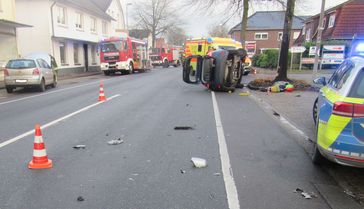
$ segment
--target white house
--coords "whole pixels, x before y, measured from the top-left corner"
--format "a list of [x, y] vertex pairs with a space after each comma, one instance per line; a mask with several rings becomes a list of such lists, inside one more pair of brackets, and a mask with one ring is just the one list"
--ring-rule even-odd
[[33, 52], [47, 52], [55, 57], [59, 66], [59, 73], [64, 74], [70, 72], [78, 72], [99, 70], [99, 57], [97, 51], [97, 43], [104, 38], [114, 35], [113, 22], [124, 21], [123, 16], [119, 16], [121, 20], [114, 18], [107, 14], [100, 5], [111, 5], [115, 0], [31, 0], [16, 0], [17, 20], [33, 26], [32, 28], [18, 29], [18, 42], [19, 54], [23, 56]]
[[116, 36], [120, 35], [120, 33], [126, 32], [125, 28], [126, 30], [124, 15], [124, 11], [120, 0], [104, 1], [106, 0], [92, 0], [96, 5], [114, 19], [112, 20], [111, 21], [111, 34], [112, 36]]

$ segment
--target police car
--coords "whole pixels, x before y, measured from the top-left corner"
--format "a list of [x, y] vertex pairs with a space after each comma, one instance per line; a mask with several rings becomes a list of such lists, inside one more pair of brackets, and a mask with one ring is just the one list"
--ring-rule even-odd
[[323, 85], [315, 102], [313, 109], [313, 114], [316, 124], [316, 138], [312, 157], [312, 161], [316, 164], [322, 163], [327, 159], [340, 164], [344, 165], [364, 168], [364, 43], [360, 43], [355, 46], [355, 52], [352, 57], [346, 59], [334, 73], [328, 81], [323, 77], [315, 79], [313, 83]]

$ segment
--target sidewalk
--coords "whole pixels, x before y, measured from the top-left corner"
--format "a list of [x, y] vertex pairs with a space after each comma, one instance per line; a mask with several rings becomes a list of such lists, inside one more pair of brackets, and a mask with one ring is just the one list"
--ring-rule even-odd
[[[269, 95], [263, 92], [252, 91], [252, 95], [262, 100], [273, 108], [275, 112], [282, 116], [311, 139], [314, 139], [315, 135], [315, 127], [312, 116], [312, 106], [318, 94], [317, 92], [305, 91], [296, 91], [292, 93], [273, 93]], [[333, 177], [343, 189], [352, 192], [355, 197], [354, 199], [358, 201], [362, 205], [364, 205], [364, 169], [360, 169], [343, 166], [332, 163], [324, 166], [323, 169]], [[304, 139], [298, 143], [305, 149], [307, 153], [311, 153], [311, 143]], [[290, 78], [298, 79], [299, 76], [293, 75], [291, 73]]]

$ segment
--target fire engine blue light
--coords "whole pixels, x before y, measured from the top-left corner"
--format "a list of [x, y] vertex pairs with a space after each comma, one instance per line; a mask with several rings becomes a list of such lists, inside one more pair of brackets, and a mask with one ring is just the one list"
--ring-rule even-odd
[[209, 44], [213, 42], [213, 39], [211, 37], [207, 39], [207, 41]]

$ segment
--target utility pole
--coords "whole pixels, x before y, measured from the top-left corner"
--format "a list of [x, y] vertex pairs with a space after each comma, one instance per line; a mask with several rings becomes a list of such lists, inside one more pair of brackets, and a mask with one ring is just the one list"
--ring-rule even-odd
[[317, 31], [316, 47], [315, 52], [315, 59], [314, 63], [313, 72], [312, 78], [314, 79], [317, 77], [318, 71], [318, 66], [319, 56], [321, 44], [323, 27], [323, 18], [325, 10], [325, 0], [322, 0], [321, 9], [321, 11], [319, 19], [319, 23]]

